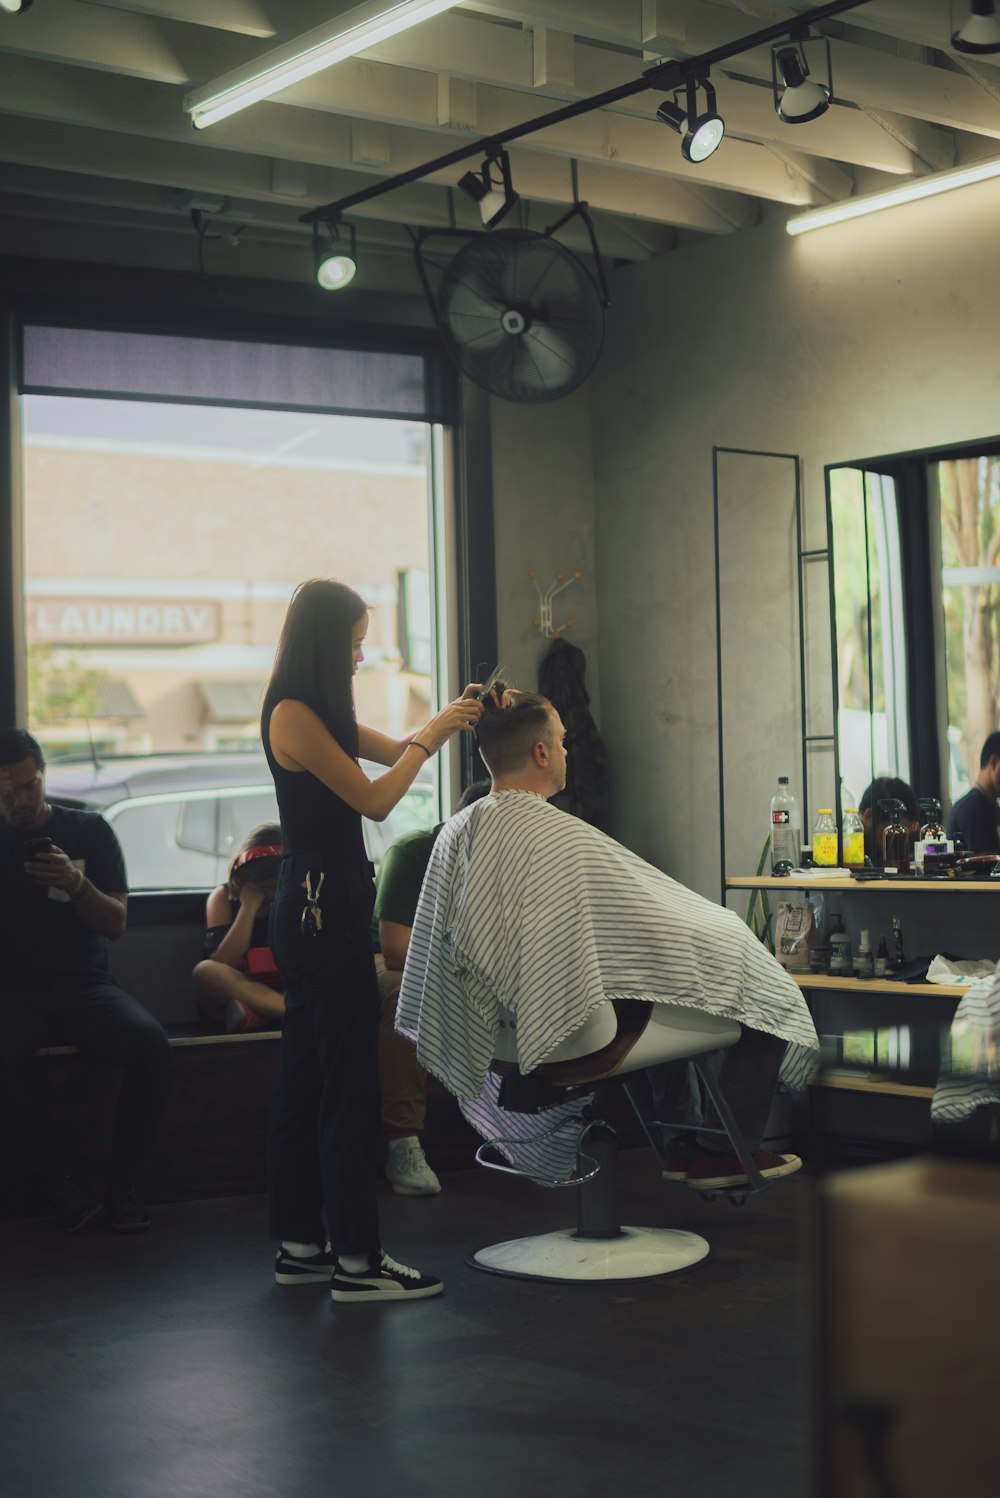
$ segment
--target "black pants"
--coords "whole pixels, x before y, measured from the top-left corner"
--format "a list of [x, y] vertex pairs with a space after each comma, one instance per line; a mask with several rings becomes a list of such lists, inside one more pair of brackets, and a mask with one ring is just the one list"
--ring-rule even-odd
[[114, 1117], [109, 1177], [115, 1184], [135, 1185], [168, 1098], [170, 1054], [167, 1038], [159, 1022], [108, 975], [51, 979], [38, 986], [7, 979], [0, 1007], [0, 1117], [6, 1158], [18, 1160], [29, 1180], [46, 1187], [67, 1174], [66, 1148], [39, 1115], [25, 1076], [27, 1058], [40, 1047], [58, 1044], [74, 1045], [89, 1058], [121, 1068], [122, 1078]]
[[[704, 1060], [717, 1077], [723, 1093], [750, 1148], [758, 1148], [767, 1122], [786, 1042], [768, 1033], [744, 1027], [740, 1040], [733, 1046], [712, 1053]], [[721, 1129], [721, 1122], [711, 1104], [703, 1106], [693, 1069], [688, 1062], [671, 1062], [647, 1070], [646, 1075], [652, 1102], [653, 1117], [663, 1123], [680, 1125], [672, 1130], [675, 1135], [700, 1127]], [[726, 1135], [704, 1133], [698, 1140], [712, 1149], [726, 1151]]]
[[[269, 1199], [271, 1232], [276, 1238], [304, 1242], [329, 1242], [338, 1254], [364, 1254], [380, 1248], [376, 1185], [381, 1136], [378, 1060], [379, 998], [370, 933], [373, 890], [358, 873], [344, 875], [303, 854], [284, 859], [270, 925], [272, 949], [286, 983], [279, 1069], [272, 1103], [269, 1133]], [[314, 890], [319, 871], [325, 874], [321, 899], [322, 929], [314, 934], [302, 931], [301, 919], [305, 898], [301, 885], [308, 869]]]

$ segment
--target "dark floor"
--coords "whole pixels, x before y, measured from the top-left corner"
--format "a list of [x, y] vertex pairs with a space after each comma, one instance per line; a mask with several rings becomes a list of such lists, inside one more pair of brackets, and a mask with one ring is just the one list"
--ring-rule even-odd
[[469, 1247], [567, 1223], [571, 1197], [481, 1170], [451, 1172], [438, 1199], [401, 1199], [383, 1189], [383, 1241], [396, 1256], [445, 1276], [445, 1297], [403, 1307], [332, 1307], [324, 1286], [275, 1287], [261, 1198], [242, 1197], [155, 1208], [152, 1232], [131, 1240], [97, 1229], [68, 1240], [49, 1221], [30, 1220], [0, 1227], [5, 1328], [0, 1351], [4, 1498], [341, 1498], [398, 1494], [402, 1498], [596, 1498], [617, 1492], [632, 1498], [806, 1498], [810, 1490], [807, 1416], [810, 1370], [804, 1232], [811, 1182], [799, 1176], [737, 1209], [659, 1181], [650, 1152], [634, 1150], [621, 1157], [623, 1220], [701, 1230], [716, 1249], [713, 1261], [673, 1278], [600, 1287], [512, 1281], [472, 1271], [463, 1262]]

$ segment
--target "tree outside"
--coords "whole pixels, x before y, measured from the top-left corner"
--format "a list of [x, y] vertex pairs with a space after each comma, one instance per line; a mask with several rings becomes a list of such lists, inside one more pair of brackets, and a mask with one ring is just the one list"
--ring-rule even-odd
[[[960, 730], [959, 750], [970, 783], [978, 775], [981, 746], [1000, 720], [1000, 456], [947, 459], [936, 465], [940, 498], [942, 559], [944, 569], [975, 569], [981, 574], [979, 580], [946, 585], [943, 589], [949, 722]], [[996, 583], [981, 575], [989, 568], [996, 568]]]
[[29, 644], [27, 652], [29, 720], [32, 724], [45, 725], [88, 720], [96, 716], [101, 706], [100, 684], [108, 680], [107, 672], [80, 666], [74, 658], [65, 656], [45, 644]]

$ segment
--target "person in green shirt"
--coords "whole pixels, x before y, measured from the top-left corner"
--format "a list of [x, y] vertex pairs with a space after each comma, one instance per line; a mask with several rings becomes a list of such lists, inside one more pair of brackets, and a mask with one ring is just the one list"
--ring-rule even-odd
[[[386, 1174], [394, 1193], [410, 1196], [439, 1194], [442, 1184], [426, 1160], [420, 1140], [426, 1117], [426, 1074], [411, 1042], [395, 1032], [396, 1006], [413, 923], [425, 873], [442, 824], [397, 838], [385, 853], [378, 870], [372, 932], [381, 1001], [379, 1055], [383, 1131], [388, 1147]], [[491, 782], [486, 778], [467, 787], [454, 810], [459, 811], [490, 792]]]

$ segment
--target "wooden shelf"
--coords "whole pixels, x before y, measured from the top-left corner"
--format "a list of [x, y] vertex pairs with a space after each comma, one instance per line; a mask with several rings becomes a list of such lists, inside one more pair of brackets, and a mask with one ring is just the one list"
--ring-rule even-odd
[[913, 1099], [931, 1099], [934, 1095], [934, 1088], [920, 1085], [906, 1085], [877, 1077], [859, 1073], [855, 1075], [813, 1075], [809, 1080], [809, 1085], [826, 1089], [839, 1090], [876, 1095], [907, 1097]]
[[816, 878], [796, 882], [795, 877], [755, 876], [734, 876], [726, 879], [726, 887], [732, 889], [780, 889], [806, 892], [811, 889], [851, 892], [892, 890], [897, 893], [951, 893], [964, 891], [1000, 893], [1000, 879], [947, 879], [899, 878], [858, 880], [848, 877]]
[[833, 975], [790, 972], [789, 975], [802, 990], [832, 990], [850, 992], [869, 992], [881, 994], [894, 994], [914, 998], [957, 998], [967, 992], [969, 985], [910, 983], [889, 979], [863, 979]]

